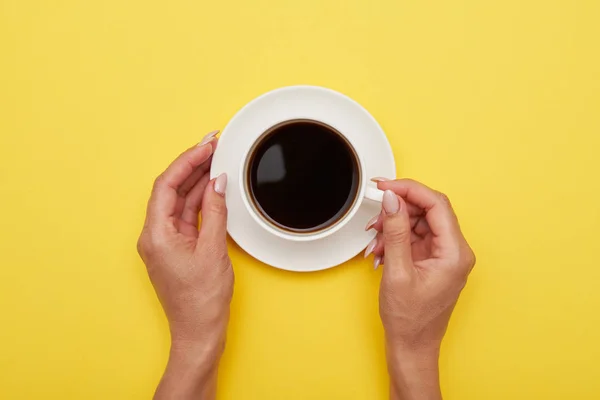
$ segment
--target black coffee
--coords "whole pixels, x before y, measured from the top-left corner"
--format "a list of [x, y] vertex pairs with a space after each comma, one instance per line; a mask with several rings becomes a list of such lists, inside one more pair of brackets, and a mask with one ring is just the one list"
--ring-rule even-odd
[[332, 128], [324, 124], [305, 120], [300, 120], [280, 124], [267, 133], [254, 148], [250, 156], [247, 172], [248, 185], [255, 207], [270, 221], [281, 228], [297, 232], [309, 232], [319, 230], [331, 225], [344, 216], [354, 203], [359, 185], [358, 163], [354, 151], [348, 142]]

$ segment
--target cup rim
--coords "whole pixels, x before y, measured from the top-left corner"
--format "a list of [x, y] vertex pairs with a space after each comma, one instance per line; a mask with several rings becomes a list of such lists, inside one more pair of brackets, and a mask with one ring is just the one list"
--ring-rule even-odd
[[[324, 238], [336, 232], [344, 226], [357, 212], [364, 199], [366, 184], [366, 180], [363, 175], [365, 170], [364, 161], [349, 137], [334, 126], [329, 123], [312, 118], [294, 118], [292, 119], [286, 119], [276, 122], [262, 132], [248, 147], [245, 151], [240, 164], [239, 173], [239, 182], [242, 201], [247, 210], [251, 216], [259, 225], [270, 233], [282, 238], [294, 241], [311, 241]], [[359, 175], [359, 180], [358, 189], [353, 202], [344, 215], [333, 224], [316, 231], [306, 232], [293, 232], [287, 231], [273, 224], [264, 217], [256, 208], [250, 198], [249, 189], [247, 185], [246, 172], [249, 165], [249, 157], [253, 150], [262, 139], [278, 126], [299, 121], [306, 121], [315, 123], [326, 126], [332, 130], [348, 143], [353, 152], [358, 163]]]

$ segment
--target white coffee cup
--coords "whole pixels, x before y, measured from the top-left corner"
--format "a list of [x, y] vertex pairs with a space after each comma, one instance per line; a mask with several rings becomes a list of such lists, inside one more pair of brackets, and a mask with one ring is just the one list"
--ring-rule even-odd
[[[383, 192], [377, 189], [376, 184], [371, 182], [365, 173], [366, 169], [364, 159], [359, 148], [353, 144], [351, 138], [335, 127], [322, 121], [314, 119], [294, 119], [282, 121], [270, 127], [247, 147], [243, 154], [239, 170], [239, 183], [242, 200], [249, 213], [259, 226], [275, 236], [292, 241], [310, 241], [322, 239], [336, 232], [346, 225], [355, 215], [364, 201], [382, 202]], [[344, 215], [331, 224], [321, 229], [307, 232], [295, 232], [281, 228], [264, 217], [252, 201], [247, 177], [250, 157], [256, 147], [274, 127], [293, 122], [308, 121], [325, 126], [345, 140], [353, 152], [358, 165], [358, 174], [359, 180], [358, 189], [355, 194], [352, 205], [347, 209]]]

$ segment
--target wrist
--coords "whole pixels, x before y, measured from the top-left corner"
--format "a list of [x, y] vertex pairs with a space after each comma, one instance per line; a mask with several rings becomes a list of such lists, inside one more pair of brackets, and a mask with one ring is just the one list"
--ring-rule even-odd
[[410, 357], [415, 358], [420, 357], [429, 359], [435, 357], [436, 359], [439, 355], [441, 345], [441, 341], [408, 340], [394, 339], [386, 337], [386, 348], [388, 352], [393, 352], [401, 355], [405, 357]]
[[436, 369], [437, 369], [439, 357], [439, 349], [435, 348], [420, 348], [418, 349], [395, 346], [386, 346], [386, 356], [390, 367], [401, 371], [405, 370]]
[[227, 327], [229, 316], [229, 312], [208, 320], [204, 318], [201, 320], [196, 319], [170, 320], [169, 322], [171, 341], [171, 349], [184, 349], [193, 353], [208, 352], [213, 351], [224, 346]]
[[193, 342], [177, 340], [172, 340], [169, 355], [169, 363], [174, 362], [180, 364], [184, 363], [192, 367], [195, 366], [206, 366], [207, 369], [217, 363], [220, 359], [224, 349], [224, 340], [205, 342]]
[[169, 364], [179, 370], [186, 369], [190, 376], [196, 376], [209, 375], [218, 368], [218, 364], [222, 355], [224, 350], [226, 333], [225, 326], [222, 330], [219, 324], [212, 324], [210, 328], [206, 326], [201, 329], [191, 329], [187, 326], [171, 327], [171, 344], [169, 356]]
[[386, 354], [390, 378], [391, 394], [391, 399], [403, 399], [408, 400], [425, 399], [430, 400], [437, 399], [441, 399], [441, 394], [439, 384], [439, 346], [408, 346], [404, 344], [395, 343], [392, 345], [388, 342], [386, 345]]
[[216, 368], [225, 347], [225, 332], [216, 328], [211, 330], [203, 330], [203, 332], [191, 334], [172, 330], [171, 337], [171, 345], [169, 358], [169, 362], [184, 363], [192, 368], [195, 367], [205, 370]]
[[214, 399], [216, 388], [216, 382], [218, 370], [218, 366], [224, 345], [224, 341], [203, 341], [203, 342], [174, 339], [171, 344], [168, 362], [163, 376], [155, 394], [155, 400], [178, 398]]

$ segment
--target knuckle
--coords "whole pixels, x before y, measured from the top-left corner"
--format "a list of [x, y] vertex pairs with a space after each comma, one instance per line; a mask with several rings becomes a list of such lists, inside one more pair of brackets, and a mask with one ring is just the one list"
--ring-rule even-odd
[[449, 197], [445, 194], [441, 192], [438, 192], [438, 197], [439, 197], [441, 202], [450, 206], [451, 206], [451, 203]]
[[476, 256], [474, 252], [473, 252], [471, 248], [467, 247], [467, 251], [465, 252], [464, 259], [465, 264], [468, 269], [469, 270], [473, 269], [476, 263]]
[[139, 255], [144, 259], [149, 255], [152, 253], [152, 247], [150, 237], [151, 235], [144, 231], [140, 236], [138, 239], [137, 244], [137, 250]]
[[227, 251], [224, 247], [219, 241], [210, 239], [202, 241], [201, 246], [201, 253], [208, 257], [214, 262], [229, 261]]
[[461, 250], [455, 261], [456, 268], [455, 270], [459, 276], [465, 276], [469, 274], [473, 268], [475, 264], [476, 260], [475, 254], [473, 252], [467, 245], [466, 248]]
[[139, 255], [143, 258], [144, 258], [145, 254], [147, 254], [146, 242], [144, 236], [142, 235], [138, 238], [137, 245], [137, 250]]
[[211, 257], [213, 260], [215, 256], [218, 255], [218, 246], [212, 241], [204, 241], [202, 244], [202, 253], [209, 257]]
[[406, 242], [410, 240], [410, 230], [397, 227], [392, 228], [384, 232], [384, 239], [386, 244], [393, 245]]
[[165, 180], [164, 176], [165, 175], [161, 174], [155, 178], [153, 185], [153, 189], [156, 190], [156, 189], [161, 187], [163, 184]]
[[226, 266], [227, 267], [231, 267], [231, 263], [229, 255], [227, 252], [226, 247], [225, 250], [220, 251], [218, 259], [221, 263], [221, 264]]
[[226, 216], [227, 212], [227, 209], [225, 203], [221, 201], [217, 202], [211, 202], [208, 206], [208, 212], [218, 215], [222, 216]]
[[395, 288], [400, 287], [404, 287], [410, 280], [409, 275], [405, 273], [398, 268], [394, 268], [394, 271], [390, 271], [388, 275], [385, 280], [389, 285], [393, 289], [387, 292], [390, 293], [396, 293]]
[[166, 246], [166, 242], [162, 236], [148, 232], [143, 232], [140, 236], [137, 243], [137, 248], [138, 252], [142, 258], [147, 258], [145, 257], [151, 256], [162, 249]]

